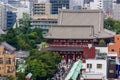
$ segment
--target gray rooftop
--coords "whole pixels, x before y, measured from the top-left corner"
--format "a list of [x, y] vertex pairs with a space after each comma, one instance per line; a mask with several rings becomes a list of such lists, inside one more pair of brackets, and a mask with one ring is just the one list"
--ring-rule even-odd
[[80, 26], [72, 25], [56, 25], [52, 26], [49, 30], [49, 32], [45, 35], [45, 39], [46, 38], [52, 39], [50, 38], [59, 39], [87, 39], [102, 38], [107, 38], [114, 37], [112, 36], [116, 34], [115, 33], [111, 31], [104, 29], [99, 32], [95, 34], [94, 31], [94, 27], [91, 25], [82, 25], [84, 26], [78, 25]]
[[60, 25], [92, 25], [94, 28], [94, 32], [96, 33], [101, 30], [103, 29], [103, 23], [104, 19], [103, 15], [104, 17], [103, 11], [99, 10], [89, 10], [83, 9], [85, 10], [61, 10], [59, 14], [58, 23]]
[[15, 54], [16, 54], [16, 58], [24, 58], [29, 56], [31, 54], [27, 51], [16, 51]]
[[1, 28], [0, 30], [0, 35], [2, 34], [6, 34], [5, 33]]
[[6, 42], [2, 42], [1, 45], [4, 46], [5, 49], [12, 53], [17, 49], [15, 48]]
[[58, 21], [58, 25], [54, 25], [50, 27], [48, 34], [47, 34], [43, 37], [47, 38], [66, 39], [86, 39], [101, 38], [108, 38], [112, 37], [117, 33], [104, 29], [103, 26], [104, 19], [103, 17], [104, 13], [103, 15], [103, 11], [99, 10], [78, 10], [80, 11], [72, 10], [61, 10], [59, 13]]
[[68, 47], [64, 46], [66, 47], [62, 46], [56, 46], [54, 47], [46, 47], [45, 50], [56, 51], [83, 51], [83, 48], [79, 47]]

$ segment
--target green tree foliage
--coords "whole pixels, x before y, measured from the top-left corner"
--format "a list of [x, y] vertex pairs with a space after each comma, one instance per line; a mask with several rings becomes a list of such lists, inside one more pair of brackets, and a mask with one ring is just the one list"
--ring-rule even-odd
[[17, 72], [16, 74], [17, 78], [16, 76], [17, 79], [15, 80], [25, 80], [26, 75], [24, 74], [26, 73]]
[[[27, 27], [21, 27], [19, 28], [10, 28], [7, 33], [8, 34], [3, 35], [0, 40], [1, 42], [4, 41], [5, 41], [11, 45], [17, 48], [17, 50], [21, 50], [20, 49], [24, 50], [28, 50], [37, 48], [37, 45], [35, 44], [40, 44], [42, 41], [43, 40], [42, 31], [40, 28], [37, 28], [32, 29], [29, 27], [25, 28]], [[37, 29], [37, 31], [35, 30]]]
[[26, 27], [30, 26], [30, 15], [27, 13], [23, 13], [23, 16], [20, 20], [19, 18], [19, 23], [21, 27]]
[[102, 38], [99, 43], [99, 45], [103, 46], [104, 44], [105, 46], [105, 42]]
[[120, 21], [114, 20], [111, 18], [107, 18], [109, 19], [105, 19], [104, 22], [104, 27], [107, 29], [114, 31], [118, 34], [120, 34]]
[[57, 67], [60, 62], [60, 55], [57, 54], [52, 52], [46, 51], [41, 51], [34, 50], [30, 52], [34, 52], [35, 51], [35, 54], [30, 56], [27, 60], [27, 66], [25, 70], [26, 74], [31, 73], [33, 74], [32, 78], [34, 79], [32, 80], [46, 80], [54, 75], [55, 70], [56, 72]]
[[14, 80], [16, 79], [12, 76], [7, 77], [10, 79], [8, 80]]

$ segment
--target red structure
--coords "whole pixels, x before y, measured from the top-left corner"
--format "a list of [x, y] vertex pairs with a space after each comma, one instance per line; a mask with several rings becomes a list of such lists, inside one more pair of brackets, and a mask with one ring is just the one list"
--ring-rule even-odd
[[[85, 62], [85, 58], [95, 58], [95, 49], [94, 45], [98, 45], [100, 40], [102, 39], [106, 42], [104, 43], [109, 43], [109, 40], [111, 37], [112, 39], [115, 34], [115, 33], [110, 31], [103, 28], [103, 12], [98, 10], [81, 10], [77, 11], [67, 10], [63, 10], [59, 11], [58, 25], [53, 25], [55, 26], [50, 27], [49, 31], [44, 37], [48, 39], [49, 41], [49, 47], [46, 48], [46, 50], [49, 50], [58, 53], [66, 59], [66, 62], [68, 62], [68, 59], [74, 59], [72, 60], [76, 61], [76, 59], [82, 59], [84, 63]], [[88, 44], [92, 44], [94, 46], [89, 47]]]
[[[73, 39], [75, 40], [67, 39], [48, 39], [50, 40], [49, 47], [45, 49], [58, 53], [66, 59], [66, 62], [68, 62], [68, 59], [73, 59], [73, 61], [76, 61], [76, 58], [80, 59], [81, 57], [81, 59], [84, 58], [95, 58], [95, 47], [88, 48], [88, 44], [91, 43], [92, 45], [93, 41], [94, 40], [83, 40], [79, 39], [81, 40]], [[84, 56], [87, 55], [89, 56]]]

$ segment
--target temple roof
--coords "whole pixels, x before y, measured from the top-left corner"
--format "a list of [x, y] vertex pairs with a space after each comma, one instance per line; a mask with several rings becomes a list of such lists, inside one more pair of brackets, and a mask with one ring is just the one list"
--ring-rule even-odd
[[94, 27], [94, 31], [95, 33], [103, 29], [103, 27], [104, 15], [102, 10], [88, 10], [85, 9], [81, 10], [61, 10], [59, 13], [58, 21], [58, 25], [92, 25]]
[[49, 30], [49, 32], [43, 37], [47, 38], [52, 39], [50, 38], [57, 39], [87, 39], [102, 38], [109, 38], [114, 36], [116, 34], [114, 32], [104, 29], [97, 33], [94, 33], [94, 27], [91, 25], [82, 25], [84, 26], [78, 25], [80, 26], [76, 25], [78, 26], [74, 25], [55, 25], [57, 26], [52, 26]]
[[68, 46], [70, 47], [64, 46], [66, 47], [62, 46], [56, 46], [54, 47], [46, 47], [45, 50], [56, 51], [83, 51], [83, 48], [79, 47], [72, 47]]
[[109, 38], [113, 37], [116, 33], [105, 29], [103, 27], [104, 18], [103, 15], [104, 17], [103, 11], [99, 10], [62, 10], [59, 12], [58, 23], [57, 25], [52, 25], [49, 30], [49, 32], [43, 37], [50, 39], [77, 39], [87, 39], [102, 38]]

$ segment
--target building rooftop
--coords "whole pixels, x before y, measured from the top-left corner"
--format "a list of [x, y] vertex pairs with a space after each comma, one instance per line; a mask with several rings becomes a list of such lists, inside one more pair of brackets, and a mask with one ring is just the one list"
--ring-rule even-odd
[[88, 80], [93, 79], [91, 80], [96, 79], [103, 79], [103, 74], [97, 73], [87, 73], [83, 75], [84, 80], [85, 79], [90, 79]]
[[60, 46], [57, 46], [53, 47], [46, 47], [45, 50], [49, 50], [52, 51], [50, 50], [55, 51], [83, 51], [83, 48], [77, 47], [69, 47], [71, 46], [68, 47], [64, 46], [66, 47]]
[[11, 53], [12, 53], [17, 49], [15, 48], [9, 44], [5, 42], [2, 42], [1, 45], [5, 47], [4, 48], [10, 52]]
[[24, 58], [29, 56], [31, 54], [27, 51], [16, 51], [15, 54], [16, 54], [16, 58]]
[[6, 34], [1, 28], [0, 31], [0, 36], [2, 34]]
[[43, 37], [48, 38], [52, 38], [56, 39], [54, 38], [59, 39], [87, 39], [102, 38], [109, 38], [114, 36], [115, 34], [115, 33], [105, 29], [102, 30], [96, 34], [94, 33], [94, 29], [93, 25], [52, 25], [52, 27], [50, 27], [49, 32]]
[[87, 39], [102, 38], [109, 38], [113, 37], [116, 33], [103, 28], [103, 24], [104, 20], [103, 15], [104, 17], [103, 11], [99, 10], [61, 10], [60, 12], [59, 10], [58, 23], [59, 24], [50, 27], [48, 34], [47, 34], [43, 37], [50, 39], [50, 38], [59, 39]]

